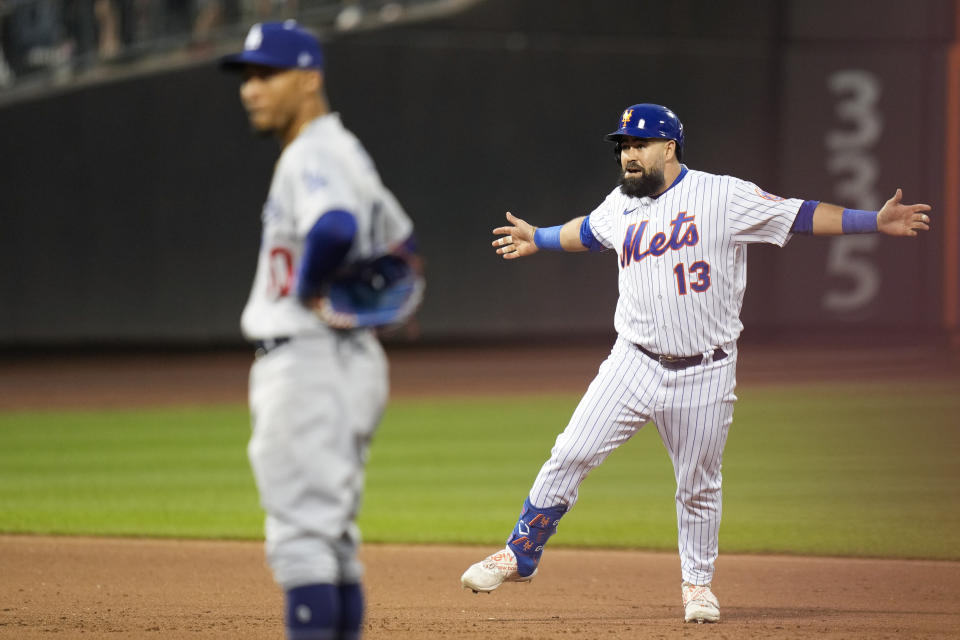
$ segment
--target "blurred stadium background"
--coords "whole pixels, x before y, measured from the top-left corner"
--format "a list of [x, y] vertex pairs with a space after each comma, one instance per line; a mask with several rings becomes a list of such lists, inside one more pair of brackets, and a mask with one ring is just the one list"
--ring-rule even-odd
[[[327, 82], [333, 106], [370, 149], [384, 178], [416, 221], [428, 268], [429, 292], [416, 329], [391, 340], [420, 343], [539, 337], [610, 338], [616, 291], [615, 267], [608, 256], [546, 256], [531, 262], [503, 264], [489, 248], [490, 231], [508, 209], [538, 224], [555, 224], [593, 209], [616, 179], [609, 147], [602, 139], [626, 105], [646, 101], [672, 105], [687, 127], [687, 162], [691, 167], [744, 177], [777, 194], [826, 200], [875, 210], [900, 186], [910, 201], [934, 205], [934, 230], [914, 243], [871, 237], [795, 240], [784, 250], [752, 247], [744, 337], [790, 341], [800, 333], [864, 337], [877, 344], [947, 344], [958, 332], [960, 132], [960, 8], [959, 0], [747, 0], [655, 2], [532, 0], [0, 0], [0, 129], [3, 141], [0, 157], [0, 348], [6, 351], [85, 346], [240, 347], [238, 320], [252, 278], [264, 199], [278, 147], [248, 134], [234, 78], [217, 73], [216, 56], [239, 47], [246, 29], [256, 20], [296, 17], [322, 35], [328, 55]], [[520, 292], [505, 304], [500, 294], [508, 287]]]
[[[428, 291], [415, 327], [388, 337], [394, 397], [373, 447], [362, 527], [368, 542], [499, 543], [522, 494], [612, 341], [617, 269], [611, 255], [547, 256], [507, 264], [493, 253], [489, 241], [507, 209], [538, 224], [557, 224], [596, 207], [617, 178], [610, 147], [603, 140], [626, 105], [648, 101], [671, 105], [687, 126], [686, 159], [691, 167], [750, 179], [770, 192], [876, 210], [900, 186], [907, 201], [933, 205], [933, 230], [914, 242], [869, 236], [795, 239], [785, 249], [751, 246], [735, 425], [726, 452], [723, 551], [943, 559], [915, 591], [902, 578], [870, 580], [860, 563], [852, 583], [829, 572], [840, 591], [823, 590], [822, 565], [810, 562], [817, 608], [800, 608], [796, 625], [780, 622], [800, 601], [758, 609], [747, 635], [777, 637], [831, 637], [875, 637], [879, 625], [919, 638], [926, 623], [949, 635], [958, 628], [943, 599], [954, 593], [960, 530], [960, 233], [960, 0], [208, 0], [0, 0], [0, 533], [258, 538], [262, 520], [244, 450], [249, 432], [245, 377], [253, 354], [239, 333], [239, 318], [252, 280], [260, 233], [260, 213], [278, 151], [276, 142], [250, 136], [234, 78], [217, 72], [216, 59], [240, 47], [250, 23], [295, 17], [318, 32], [326, 45], [328, 90], [333, 106], [370, 149], [384, 179], [415, 219], [427, 267]], [[674, 549], [673, 479], [654, 429], [647, 429], [593, 473], [558, 545]], [[142, 607], [67, 575], [56, 554], [23, 551], [33, 538], [0, 540], [0, 566], [32, 560], [6, 581], [4, 620], [21, 638], [77, 627], [153, 635], [155, 625], [178, 624], [153, 595], [155, 570], [128, 589], [150, 597]], [[87, 537], [81, 546], [110, 577], [141, 567], [99, 543]], [[460, 620], [444, 597], [430, 598], [426, 617]], [[837, 627], [839, 615], [858, 615], [849, 597], [867, 583], [861, 621]], [[196, 605], [179, 585], [172, 601], [196, 629]], [[770, 592], [794, 585], [779, 557]], [[226, 617], [220, 589], [211, 616], [246, 625], [251, 616]], [[435, 569], [434, 587], [463, 570], [457, 564]], [[876, 618], [877, 601], [900, 612], [896, 618]], [[890, 586], [897, 597], [880, 597], [874, 585]], [[570, 632], [551, 611], [552, 631]]]

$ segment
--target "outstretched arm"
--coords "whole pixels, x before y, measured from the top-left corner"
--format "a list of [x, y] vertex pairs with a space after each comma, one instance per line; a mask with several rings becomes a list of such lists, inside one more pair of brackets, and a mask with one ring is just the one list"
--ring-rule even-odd
[[906, 205], [902, 203], [902, 190], [898, 188], [893, 197], [886, 202], [879, 212], [851, 210], [835, 205], [821, 202], [817, 204], [812, 216], [812, 235], [836, 235], [854, 233], [877, 232], [893, 236], [914, 237], [921, 231], [929, 230], [930, 217], [925, 213], [931, 211], [931, 206], [924, 204]]
[[492, 246], [496, 247], [496, 253], [500, 255], [505, 259], [514, 259], [534, 254], [542, 248], [557, 248], [569, 252], [587, 251], [588, 247], [581, 242], [581, 226], [584, 220], [584, 216], [573, 219], [558, 228], [540, 229], [541, 235], [537, 235], [538, 228], [507, 212], [506, 217], [511, 224], [493, 229], [494, 234], [500, 236], [492, 242]]

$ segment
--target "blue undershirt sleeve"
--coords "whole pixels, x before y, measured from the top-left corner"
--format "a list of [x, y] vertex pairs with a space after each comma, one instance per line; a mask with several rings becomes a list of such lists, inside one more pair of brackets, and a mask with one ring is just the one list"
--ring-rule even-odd
[[813, 217], [815, 209], [820, 203], [819, 201], [805, 200], [802, 204], [797, 214], [791, 229], [791, 233], [806, 235], [813, 235]]
[[605, 249], [604, 245], [597, 240], [592, 231], [590, 225], [590, 217], [589, 215], [584, 218], [580, 228], [580, 241], [590, 252], [601, 251]]
[[297, 283], [297, 295], [302, 301], [306, 301], [320, 294], [323, 286], [328, 278], [336, 271], [349, 251], [357, 231], [356, 219], [350, 212], [343, 210], [332, 210], [321, 215], [306, 236], [303, 255], [301, 260]]

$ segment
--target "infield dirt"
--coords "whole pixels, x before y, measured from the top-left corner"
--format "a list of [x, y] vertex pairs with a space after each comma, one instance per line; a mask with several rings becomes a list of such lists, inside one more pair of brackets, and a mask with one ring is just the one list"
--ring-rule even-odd
[[[365, 545], [362, 556], [369, 569], [365, 581], [368, 603], [365, 639], [454, 638], [511, 640], [551, 638], [871, 638], [960, 638], [960, 562], [726, 555], [721, 550], [714, 587], [721, 603], [722, 621], [716, 625], [684, 625], [680, 606], [679, 561], [675, 554], [632, 551], [552, 549], [545, 555], [540, 574], [531, 584], [508, 584], [491, 594], [475, 594], [459, 589], [459, 576], [466, 567], [495, 549], [470, 547]], [[24, 536], [0, 536], [0, 637], [29, 640], [40, 638], [181, 638], [282, 639], [281, 595], [265, 566], [261, 543]], [[241, 353], [91, 356], [11, 358], [0, 364], [0, 410], [61, 407], [161, 405], [244, 401], [249, 355]], [[585, 347], [558, 352], [546, 349], [401, 351], [392, 355], [394, 395], [583, 391], [605, 354], [607, 347]], [[960, 379], [955, 358], [944, 352], [926, 349], [840, 351], [799, 347], [792, 350], [751, 350], [740, 355], [740, 384], [757, 384], [836, 379]]]
[[[960, 590], [960, 563], [941, 562], [720, 555], [716, 584], [723, 620], [717, 625], [684, 624], [680, 604], [678, 558], [668, 553], [555, 549], [546, 554], [539, 576], [530, 584], [507, 584], [489, 595], [460, 590], [459, 574], [490, 548], [367, 545], [362, 554], [369, 570], [365, 581], [368, 603], [365, 639], [453, 638], [515, 640], [554, 638], [823, 638], [957, 638], [960, 628], [955, 596]], [[0, 636], [19, 639], [96, 638], [282, 639], [281, 595], [263, 562], [262, 545], [251, 542], [182, 541], [34, 537], [0, 537]]]

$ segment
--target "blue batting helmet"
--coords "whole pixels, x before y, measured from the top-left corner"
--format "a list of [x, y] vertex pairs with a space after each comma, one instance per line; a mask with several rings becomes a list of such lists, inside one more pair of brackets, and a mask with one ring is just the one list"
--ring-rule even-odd
[[[676, 155], [678, 160], [682, 159], [684, 144], [684, 131], [683, 126], [678, 117], [668, 108], [660, 105], [644, 103], [633, 105], [624, 110], [619, 121], [619, 128], [606, 136], [607, 140], [619, 143], [621, 138], [627, 136], [642, 138], [658, 138], [674, 140], [676, 144]], [[619, 157], [619, 145], [618, 143], [617, 153]]]

